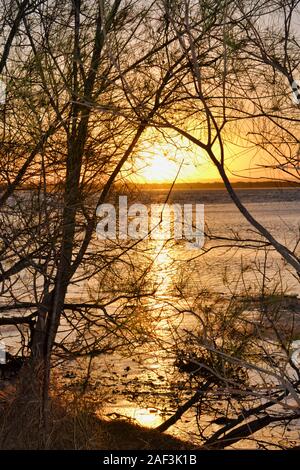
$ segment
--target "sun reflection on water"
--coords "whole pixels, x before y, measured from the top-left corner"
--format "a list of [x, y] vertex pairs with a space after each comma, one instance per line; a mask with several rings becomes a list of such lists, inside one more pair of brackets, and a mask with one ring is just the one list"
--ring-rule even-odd
[[137, 408], [133, 410], [132, 417], [137, 423], [145, 427], [155, 428], [155, 427], [159, 426], [162, 422], [162, 420], [160, 414], [154, 409], [141, 408]]
[[170, 293], [172, 290], [174, 282], [174, 277], [176, 273], [176, 268], [174, 264], [174, 260], [172, 256], [172, 248], [166, 241], [162, 240], [157, 240], [154, 246], [153, 251], [153, 256], [152, 273], [153, 279], [157, 287], [156, 295], [159, 299], [159, 297], [164, 297], [171, 294]]

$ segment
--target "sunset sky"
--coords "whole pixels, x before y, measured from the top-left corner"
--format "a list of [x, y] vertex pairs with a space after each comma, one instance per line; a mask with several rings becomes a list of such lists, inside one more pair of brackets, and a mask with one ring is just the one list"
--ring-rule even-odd
[[[192, 183], [214, 181], [221, 181], [217, 170], [203, 150], [180, 136], [173, 135], [165, 139], [158, 133], [155, 137], [151, 131], [141, 144], [133, 163], [132, 162], [125, 167], [125, 173], [128, 178], [135, 183], [142, 184], [168, 183], [175, 180], [179, 183]], [[227, 142], [225, 147], [226, 155], [226, 166], [232, 180], [271, 178], [276, 176], [274, 170], [267, 170], [260, 167], [269, 162], [263, 150], [258, 150], [253, 147], [247, 146], [242, 138], [235, 137], [234, 141]]]

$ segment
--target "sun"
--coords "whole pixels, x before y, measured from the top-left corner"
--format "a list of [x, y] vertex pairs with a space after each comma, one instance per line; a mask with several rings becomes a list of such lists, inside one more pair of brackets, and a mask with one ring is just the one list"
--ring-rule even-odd
[[165, 142], [152, 142], [144, 145], [144, 148], [140, 151], [135, 163], [135, 173], [138, 180], [144, 183], [159, 183], [172, 182], [176, 180], [178, 181], [185, 169], [188, 158], [188, 155], [178, 147], [177, 148], [172, 144]]
[[137, 151], [124, 167], [123, 172], [126, 179], [135, 183], [142, 184], [170, 184], [174, 182], [179, 183], [198, 181], [209, 176], [206, 161], [200, 153], [198, 148], [188, 140], [178, 135], [167, 135], [163, 138], [158, 132], [152, 129], [147, 132]]
[[156, 152], [155, 154], [146, 158], [141, 159], [140, 166], [138, 172], [141, 178], [143, 178], [146, 182], [153, 183], [158, 182], [173, 181], [176, 177], [180, 169], [180, 162], [176, 162], [169, 159], [165, 153], [160, 154]]

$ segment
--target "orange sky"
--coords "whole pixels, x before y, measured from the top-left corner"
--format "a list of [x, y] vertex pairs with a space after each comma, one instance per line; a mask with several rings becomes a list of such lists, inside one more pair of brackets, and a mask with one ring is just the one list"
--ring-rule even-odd
[[[173, 136], [165, 140], [159, 133], [155, 137], [152, 131], [140, 145], [134, 164], [128, 164], [125, 168], [126, 177], [132, 172], [128, 179], [139, 184], [152, 183], [167, 183], [172, 182], [176, 179], [177, 183], [185, 183], [215, 181], [219, 181], [220, 179], [218, 172], [214, 165], [210, 162], [204, 151], [180, 136]], [[266, 162], [266, 157], [262, 152], [246, 146], [242, 139], [235, 138], [235, 143], [227, 143], [225, 148], [226, 156], [226, 165], [228, 173], [232, 180], [242, 180], [249, 177], [257, 179], [274, 177], [274, 171], [259, 168], [258, 166]]]

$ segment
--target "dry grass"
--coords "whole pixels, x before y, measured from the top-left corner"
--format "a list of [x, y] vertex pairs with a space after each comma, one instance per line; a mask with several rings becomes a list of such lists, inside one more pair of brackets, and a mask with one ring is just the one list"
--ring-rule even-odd
[[102, 450], [135, 450], [140, 449], [183, 450], [194, 448], [187, 443], [167, 435], [162, 434], [157, 431], [141, 427], [130, 422], [121, 420], [107, 421], [96, 416], [90, 404], [76, 396], [64, 398], [54, 390], [50, 402], [47, 423], [47, 432], [42, 425], [41, 407], [29, 381], [26, 385], [10, 387], [0, 394], [0, 449], [8, 449], [12, 450], [19, 449], [54, 449], [89, 450], [93, 449]]

